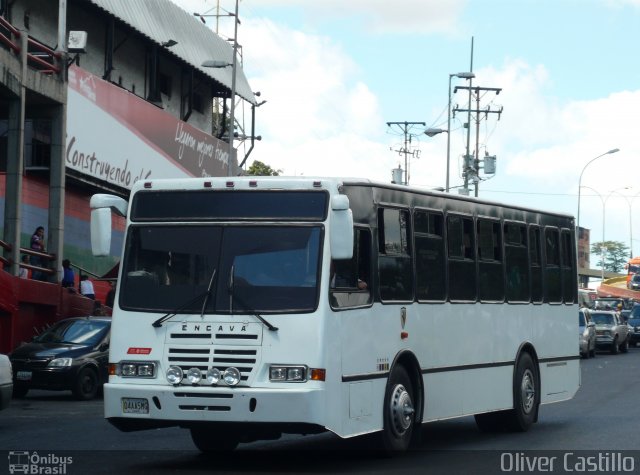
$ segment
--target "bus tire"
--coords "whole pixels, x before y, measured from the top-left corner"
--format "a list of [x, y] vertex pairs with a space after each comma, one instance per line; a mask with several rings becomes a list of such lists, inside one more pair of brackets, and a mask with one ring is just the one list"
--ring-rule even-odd
[[415, 418], [416, 412], [414, 406], [415, 395], [413, 391], [413, 386], [405, 368], [399, 364], [392, 371], [387, 383], [385, 394], [383, 410], [383, 430], [381, 436], [383, 450], [388, 453], [406, 451], [410, 445], [415, 424]]
[[211, 453], [233, 451], [238, 446], [239, 442], [232, 434], [215, 432], [215, 430], [208, 427], [193, 427], [190, 430], [192, 440], [199, 450], [204, 453]]
[[518, 360], [514, 376], [513, 385], [513, 401], [514, 405], [513, 409], [506, 411], [505, 416], [506, 427], [510, 430], [516, 432], [524, 432], [528, 430], [537, 419], [537, 413], [540, 402], [540, 385], [538, 373], [536, 366], [530, 354], [524, 351]]

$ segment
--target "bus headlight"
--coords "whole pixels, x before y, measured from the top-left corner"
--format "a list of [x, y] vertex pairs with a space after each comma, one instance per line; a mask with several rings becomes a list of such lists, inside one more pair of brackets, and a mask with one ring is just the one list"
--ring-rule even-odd
[[200, 369], [194, 367], [189, 369], [186, 376], [188, 381], [192, 384], [197, 384], [201, 381], [202, 377], [202, 374]]
[[206, 378], [207, 382], [212, 385], [216, 385], [219, 381], [221, 377], [221, 375], [220, 371], [216, 368], [211, 368], [207, 371]]
[[166, 378], [169, 383], [173, 385], [177, 385], [180, 384], [183, 378], [183, 373], [182, 369], [178, 366], [173, 365], [168, 368], [166, 372]]
[[123, 377], [154, 378], [156, 377], [156, 362], [145, 362], [123, 361], [116, 366], [116, 375]]
[[241, 381], [241, 376], [240, 372], [237, 368], [233, 367], [229, 367], [224, 371], [223, 375], [223, 379], [225, 383], [229, 386], [236, 386]]
[[307, 366], [289, 365], [272, 365], [269, 369], [269, 377], [271, 382], [305, 382], [307, 379]]

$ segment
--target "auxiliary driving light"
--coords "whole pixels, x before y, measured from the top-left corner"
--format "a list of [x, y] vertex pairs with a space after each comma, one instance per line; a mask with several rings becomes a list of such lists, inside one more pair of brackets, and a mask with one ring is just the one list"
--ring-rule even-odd
[[221, 378], [221, 374], [219, 369], [215, 368], [211, 368], [207, 371], [206, 378], [207, 382], [212, 385], [216, 385], [219, 381]]
[[183, 373], [182, 369], [178, 366], [173, 365], [168, 368], [166, 373], [166, 377], [169, 383], [173, 385], [177, 385], [180, 384], [183, 378]]
[[200, 369], [193, 367], [188, 370], [186, 376], [188, 381], [192, 384], [197, 384], [201, 381], [202, 377], [202, 373], [201, 373]]
[[228, 386], [234, 386], [240, 383], [241, 376], [240, 371], [234, 367], [229, 367], [224, 371], [223, 378], [225, 382]]

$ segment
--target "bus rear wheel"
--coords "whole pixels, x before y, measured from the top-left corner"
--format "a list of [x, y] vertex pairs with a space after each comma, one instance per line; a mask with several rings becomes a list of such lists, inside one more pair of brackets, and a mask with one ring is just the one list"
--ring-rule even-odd
[[237, 438], [233, 437], [233, 434], [215, 432], [215, 429], [204, 427], [196, 427], [190, 429], [191, 437], [194, 443], [199, 450], [204, 453], [210, 453], [232, 451], [238, 446], [239, 442]]
[[523, 353], [518, 360], [514, 377], [513, 386], [513, 396], [514, 408], [506, 412], [506, 425], [509, 430], [520, 432], [524, 432], [528, 430], [537, 419], [537, 413], [540, 402], [540, 383], [537, 369], [532, 358], [529, 353]]
[[405, 368], [402, 366], [396, 366], [393, 370], [388, 380], [385, 395], [383, 410], [383, 415], [384, 427], [381, 435], [383, 449], [389, 453], [403, 451], [407, 450], [411, 442], [412, 435], [415, 428], [415, 417], [416, 411], [414, 405], [415, 396], [413, 390], [413, 386]]

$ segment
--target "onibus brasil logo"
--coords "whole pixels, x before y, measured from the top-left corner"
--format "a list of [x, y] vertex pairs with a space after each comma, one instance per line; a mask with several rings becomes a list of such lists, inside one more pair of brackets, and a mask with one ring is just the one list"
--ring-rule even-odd
[[38, 452], [22, 451], [9, 451], [8, 457], [9, 471], [12, 474], [17, 473], [45, 475], [62, 475], [67, 474], [67, 466], [73, 463], [72, 457], [68, 456], [59, 456], [51, 453], [43, 454], [38, 454]]

